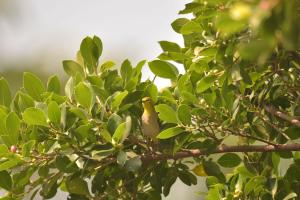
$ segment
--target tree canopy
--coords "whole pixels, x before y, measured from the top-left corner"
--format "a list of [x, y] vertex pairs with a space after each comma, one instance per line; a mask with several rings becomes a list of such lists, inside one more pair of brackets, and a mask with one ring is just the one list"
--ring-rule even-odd
[[[300, 198], [300, 142], [300, 89], [300, 0], [195, 0], [178, 13], [183, 15], [170, 24], [176, 33], [183, 35], [184, 47], [170, 41], [159, 41], [162, 52], [156, 59], [148, 62], [142, 61], [134, 65], [126, 59], [119, 68], [112, 62], [99, 59], [103, 50], [102, 40], [96, 36], [84, 38], [77, 54], [77, 60], [63, 60], [63, 67], [69, 78], [64, 87], [57, 76], [51, 76], [46, 85], [34, 74], [25, 71], [23, 78], [23, 86], [15, 95], [11, 94], [8, 82], [0, 77], [0, 187], [8, 192], [0, 200], [18, 200], [30, 195], [33, 200], [38, 193], [45, 199], [54, 198], [58, 190], [69, 192], [69, 200], [102, 200], [122, 199], [155, 200], [168, 195], [171, 187], [178, 178], [188, 186], [197, 184], [197, 176], [206, 177], [207, 192], [204, 196], [206, 200], [226, 199], [231, 200], [243, 199], [284, 200]], [[143, 97], [150, 97], [155, 104], [162, 130], [157, 137], [158, 141], [152, 147], [141, 131], [141, 116], [143, 112], [141, 101]], [[153, 80], [141, 81], [142, 70], [146, 62], [155, 76], [171, 80], [170, 87], [159, 90]], [[282, 163], [287, 164], [287, 170], [282, 173]], [[179, 66], [185, 69], [183, 74], [178, 71]], [[186, 14], [193, 14], [187, 19]], [[289, 164], [284, 162], [289, 159]]]

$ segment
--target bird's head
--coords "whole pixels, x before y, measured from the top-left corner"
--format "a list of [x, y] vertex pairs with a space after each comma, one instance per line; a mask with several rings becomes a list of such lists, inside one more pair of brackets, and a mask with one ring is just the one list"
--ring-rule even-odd
[[154, 108], [153, 102], [150, 97], [144, 97], [142, 100], [142, 102], [144, 110], [149, 111], [151, 110], [151, 112]]

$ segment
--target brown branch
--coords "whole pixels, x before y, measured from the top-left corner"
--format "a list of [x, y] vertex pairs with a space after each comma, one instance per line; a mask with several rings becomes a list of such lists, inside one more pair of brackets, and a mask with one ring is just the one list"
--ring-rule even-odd
[[153, 161], [157, 161], [173, 159], [173, 160], [191, 157], [198, 157], [203, 155], [207, 155], [220, 153], [239, 152], [276, 152], [291, 151], [300, 151], [300, 144], [294, 143], [296, 144], [279, 144], [275, 146], [273, 145], [244, 145], [232, 146], [222, 145], [218, 147], [214, 150], [212, 151], [208, 151], [204, 150], [194, 149], [178, 152], [175, 154], [157, 154], [145, 155], [141, 158], [143, 162], [144, 163], [148, 163]]
[[269, 106], [266, 106], [264, 107], [266, 111], [273, 115], [278, 117], [300, 128], [300, 120], [296, 118], [290, 116], [282, 112], [277, 110], [273, 107]]

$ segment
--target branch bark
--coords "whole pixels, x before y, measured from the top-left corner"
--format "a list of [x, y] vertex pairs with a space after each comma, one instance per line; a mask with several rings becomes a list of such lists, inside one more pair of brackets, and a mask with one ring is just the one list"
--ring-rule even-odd
[[235, 153], [240, 152], [273, 152], [294, 151], [300, 151], [300, 144], [296, 143], [292, 144], [279, 144], [275, 146], [273, 145], [244, 145], [232, 146], [222, 145], [218, 147], [214, 150], [210, 151], [195, 149], [177, 152], [176, 154], [157, 154], [145, 155], [141, 158], [143, 162], [144, 163], [148, 163], [154, 161], [169, 160], [173, 159], [173, 160], [191, 157], [198, 157], [203, 155], [207, 155], [221, 153], [227, 153], [231, 152]]
[[282, 112], [275, 109], [274, 107], [270, 106], [265, 106], [265, 110], [271, 114], [280, 118], [300, 128], [300, 120], [299, 120], [296, 118], [290, 116]]

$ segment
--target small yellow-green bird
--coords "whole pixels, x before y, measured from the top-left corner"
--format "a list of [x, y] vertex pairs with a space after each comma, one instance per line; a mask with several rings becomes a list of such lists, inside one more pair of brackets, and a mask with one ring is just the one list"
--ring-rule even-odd
[[155, 110], [154, 105], [150, 97], [146, 97], [142, 99], [142, 100], [144, 111], [142, 117], [142, 131], [144, 135], [150, 138], [154, 141], [158, 140], [156, 138], [160, 131], [160, 125], [159, 125], [157, 112]]

